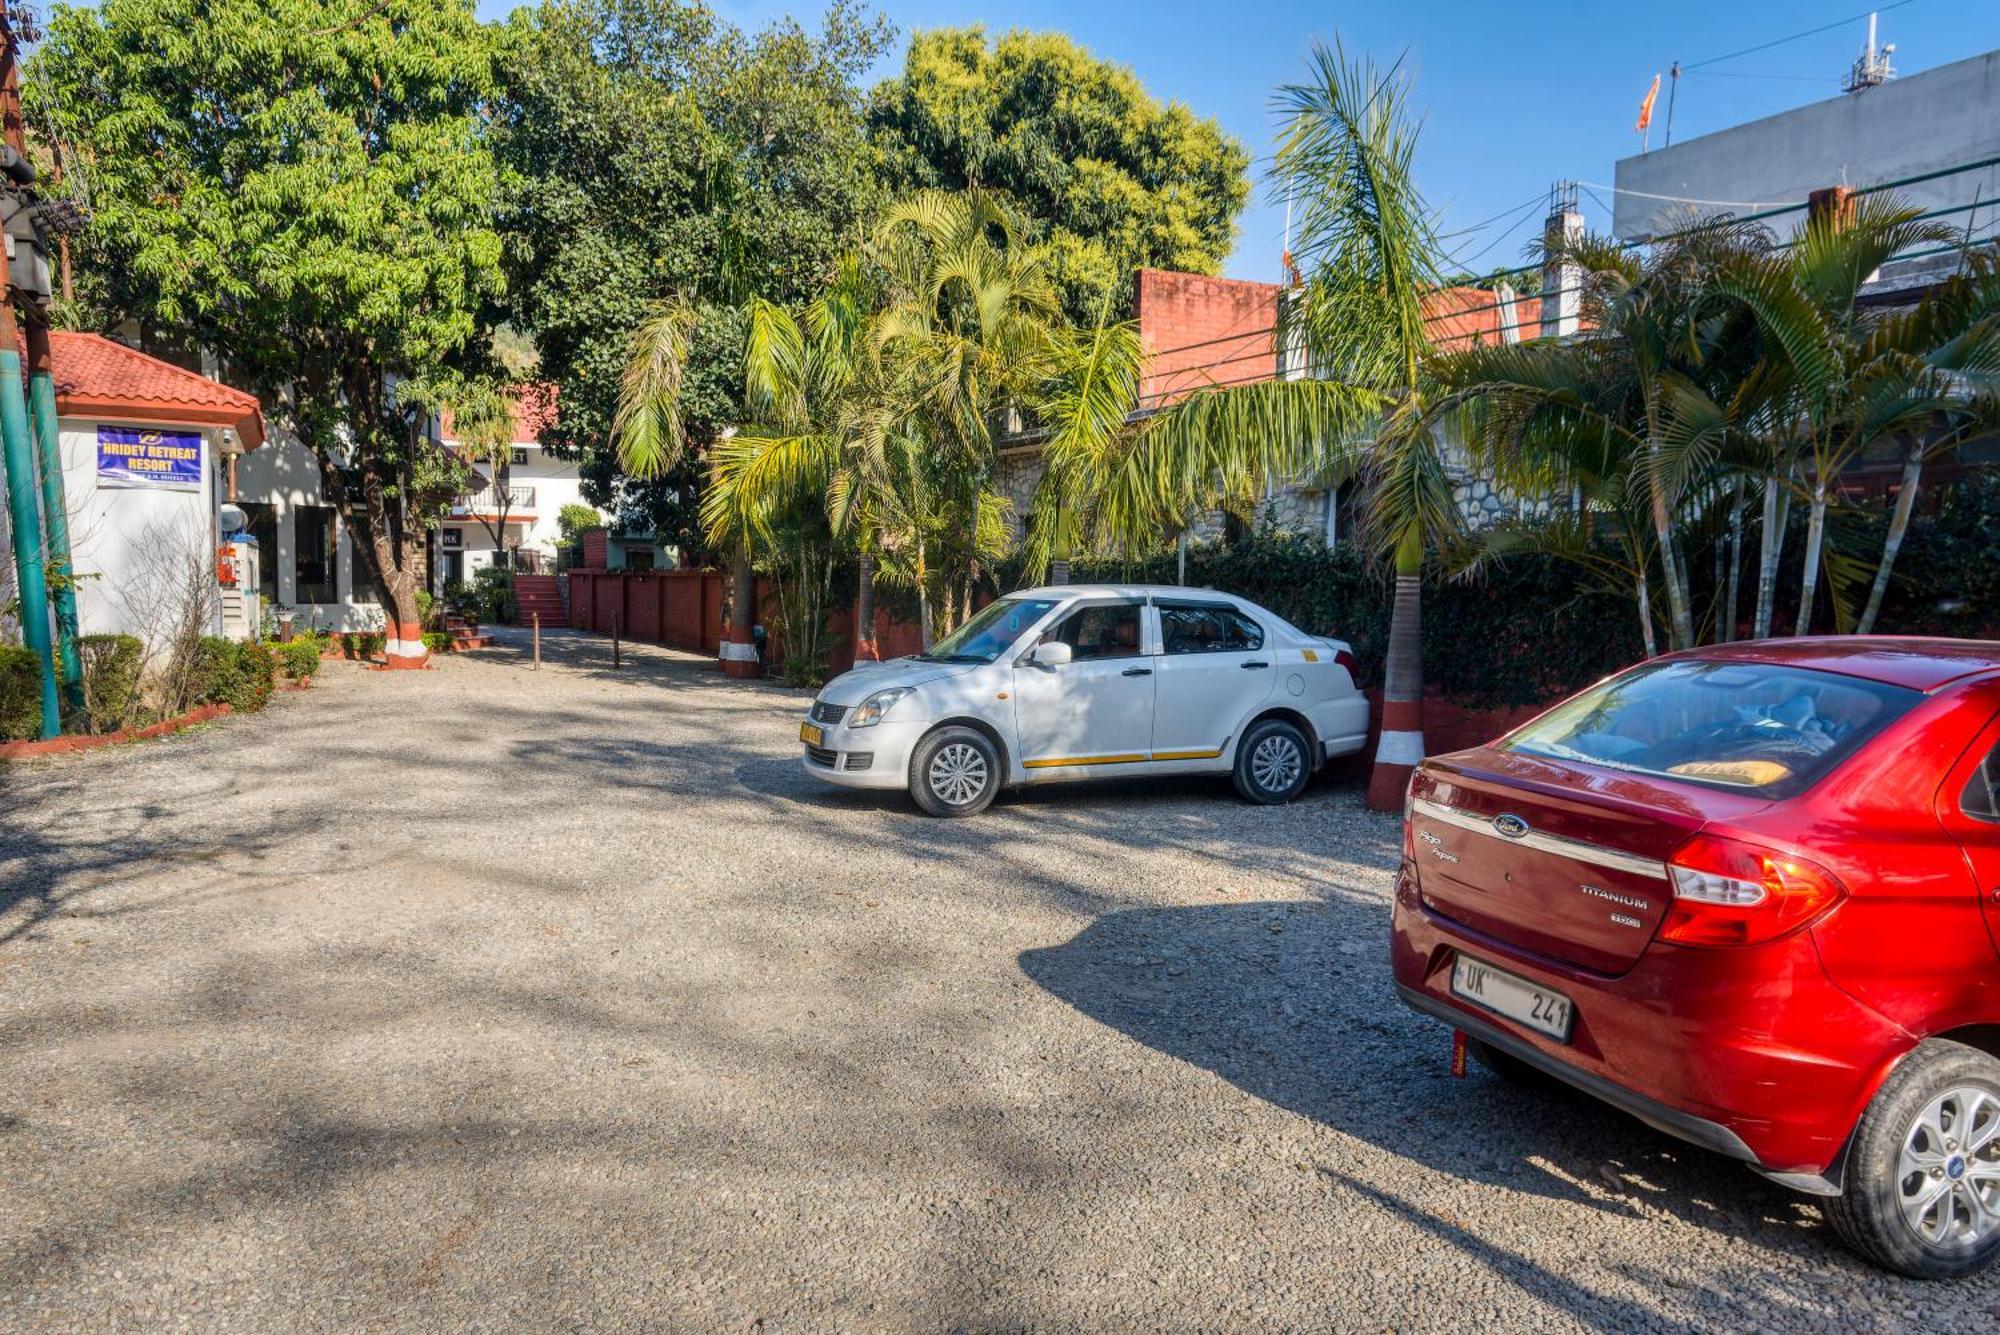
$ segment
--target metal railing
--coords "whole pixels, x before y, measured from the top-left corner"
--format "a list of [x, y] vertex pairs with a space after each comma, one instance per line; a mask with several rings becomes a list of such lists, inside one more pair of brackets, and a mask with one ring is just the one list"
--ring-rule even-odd
[[[481, 513], [497, 513], [502, 504], [501, 489], [490, 485], [480, 490], [461, 494], [454, 499], [454, 510]], [[531, 486], [510, 486], [505, 489], [505, 504], [509, 510], [525, 510], [534, 508], [537, 490]]]

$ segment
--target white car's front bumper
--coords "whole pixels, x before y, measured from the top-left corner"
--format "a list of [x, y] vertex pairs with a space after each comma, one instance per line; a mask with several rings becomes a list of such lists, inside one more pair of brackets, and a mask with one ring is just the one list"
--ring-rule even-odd
[[867, 728], [819, 725], [824, 738], [817, 747], [801, 739], [803, 768], [813, 777], [840, 786], [869, 789], [902, 789], [907, 786], [910, 754], [929, 727], [925, 722], [889, 720]]

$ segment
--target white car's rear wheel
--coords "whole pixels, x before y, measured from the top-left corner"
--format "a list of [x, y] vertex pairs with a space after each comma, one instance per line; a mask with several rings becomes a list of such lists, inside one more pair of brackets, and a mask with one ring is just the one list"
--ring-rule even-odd
[[1291, 801], [1302, 792], [1312, 773], [1312, 760], [1306, 737], [1296, 726], [1282, 719], [1260, 720], [1247, 731], [1238, 749], [1234, 775], [1236, 789], [1246, 800], [1261, 804], [1279, 804]]
[[984, 733], [966, 726], [945, 726], [927, 735], [915, 749], [910, 763], [909, 790], [915, 803], [929, 815], [944, 817], [969, 816], [984, 810], [998, 793], [1002, 776], [999, 750]]

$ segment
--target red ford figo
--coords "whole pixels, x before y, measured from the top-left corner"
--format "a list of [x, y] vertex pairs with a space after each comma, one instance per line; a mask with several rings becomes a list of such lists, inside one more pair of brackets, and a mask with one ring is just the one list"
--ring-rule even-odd
[[1875, 1262], [1918, 1278], [1968, 1275], [2000, 1254], [2000, 643], [1870, 637], [1748, 642], [1664, 656], [1596, 685], [1488, 746], [1425, 760], [1411, 781], [1391, 944], [1397, 985], [1407, 1003], [1466, 1032], [1479, 1059], [1505, 1076], [1552, 1075], [1681, 1138], [1743, 1162], [1786, 1186], [1821, 1196], [1841, 1237]]

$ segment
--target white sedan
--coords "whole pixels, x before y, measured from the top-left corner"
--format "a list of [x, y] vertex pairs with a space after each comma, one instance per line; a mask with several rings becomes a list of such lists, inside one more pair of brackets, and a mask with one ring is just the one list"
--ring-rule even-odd
[[925, 654], [859, 666], [826, 684], [801, 727], [806, 772], [833, 784], [870, 789], [907, 789], [921, 809], [938, 816], [966, 816], [986, 808], [1002, 786], [1098, 777], [1229, 772], [1246, 800], [1277, 804], [1295, 798], [1324, 759], [1362, 749], [1370, 711], [1354, 680], [1354, 656], [1342, 641], [1307, 635], [1255, 603], [1213, 592], [1176, 587], [1083, 585], [1026, 590], [991, 603]]

